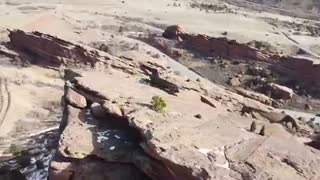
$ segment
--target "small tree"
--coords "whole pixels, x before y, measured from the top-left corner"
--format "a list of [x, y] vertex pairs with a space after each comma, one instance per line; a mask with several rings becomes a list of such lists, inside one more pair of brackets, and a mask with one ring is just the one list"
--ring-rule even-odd
[[153, 96], [152, 99], [152, 109], [158, 112], [164, 113], [162, 112], [164, 112], [167, 105], [163, 98], [162, 98], [159, 96]]

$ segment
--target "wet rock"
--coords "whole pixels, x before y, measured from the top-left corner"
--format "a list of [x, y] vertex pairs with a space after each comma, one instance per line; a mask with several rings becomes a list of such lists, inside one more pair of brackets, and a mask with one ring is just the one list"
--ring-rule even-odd
[[16, 157], [12, 157], [7, 160], [2, 159], [0, 163], [0, 179], [4, 178], [3, 176], [7, 177], [5, 178], [11, 177], [18, 180], [20, 179], [27, 180], [47, 180], [48, 174], [48, 166], [57, 145], [57, 143], [59, 136], [57, 128], [56, 130], [52, 130], [41, 133], [35, 135], [29, 136], [27, 142], [26, 140], [25, 144], [29, 148]]
[[292, 98], [294, 94], [293, 90], [287, 87], [272, 83], [270, 85], [272, 96], [273, 97], [277, 99], [290, 99]]
[[86, 98], [75, 91], [71, 88], [68, 88], [67, 91], [65, 98], [68, 103], [73, 106], [79, 108], [84, 108], [88, 105], [87, 104]]
[[4, 173], [1, 173], [0, 171], [0, 179], [3, 180], [27, 180], [25, 176], [20, 172], [17, 170], [10, 170]]
[[37, 159], [36, 164], [37, 169], [43, 169], [45, 167], [43, 163], [44, 162], [42, 162], [38, 160]]

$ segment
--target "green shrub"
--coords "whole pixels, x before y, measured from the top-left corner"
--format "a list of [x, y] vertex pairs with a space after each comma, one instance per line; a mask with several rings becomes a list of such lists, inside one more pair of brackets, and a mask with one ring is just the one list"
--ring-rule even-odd
[[153, 96], [152, 99], [152, 109], [158, 112], [164, 112], [167, 105], [163, 98], [162, 98], [158, 96]]
[[19, 155], [23, 150], [24, 149], [20, 146], [15, 144], [11, 144], [8, 150], [7, 151], [7, 152], [12, 154], [15, 155]]

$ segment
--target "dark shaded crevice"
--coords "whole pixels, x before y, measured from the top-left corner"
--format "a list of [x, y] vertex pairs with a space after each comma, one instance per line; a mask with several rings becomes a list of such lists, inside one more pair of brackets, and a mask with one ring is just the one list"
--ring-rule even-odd
[[31, 137], [28, 138], [28, 143], [23, 146], [25, 146], [24, 150], [17, 155], [9, 159], [0, 162], [0, 179], [4, 179], [8, 178], [8, 180], [35, 180], [33, 179], [42, 180], [46, 180], [48, 173], [49, 163], [54, 153], [58, 143], [58, 138], [59, 134], [58, 130], [54, 130], [48, 132]]
[[284, 158], [280, 161], [282, 162], [294, 169], [297, 173], [298, 174], [303, 177], [305, 177], [303, 173], [303, 170], [300, 168], [299, 168], [297, 164], [288, 158]]

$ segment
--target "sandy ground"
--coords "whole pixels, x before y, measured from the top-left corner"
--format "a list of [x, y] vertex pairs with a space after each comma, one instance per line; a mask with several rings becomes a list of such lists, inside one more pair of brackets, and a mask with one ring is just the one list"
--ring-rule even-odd
[[10, 146], [11, 143], [18, 139], [25, 138], [29, 135], [57, 125], [60, 123], [61, 115], [60, 100], [63, 94], [63, 81], [60, 77], [59, 73], [55, 71], [33, 66], [22, 68], [18, 68], [13, 66], [1, 65], [0, 68], [0, 79], [6, 84], [2, 83], [1, 93], [1, 98], [0, 107], [1, 111], [0, 138], [6, 139], [0, 143], [0, 151]]
[[[86, 42], [104, 38], [103, 32], [108, 31], [118, 31], [120, 26], [126, 26], [129, 32], [136, 32], [150, 30], [162, 29], [168, 25], [179, 24], [188, 32], [201, 33], [214, 36], [222, 36], [221, 33], [226, 31], [229, 38], [242, 42], [248, 42], [252, 40], [266, 41], [276, 46], [284, 52], [290, 53], [296, 45], [281, 34], [275, 34], [279, 31], [288, 31], [288, 29], [277, 29], [268, 23], [266, 19], [273, 18], [283, 21], [302, 23], [302, 19], [295, 18], [267, 13], [260, 13], [239, 8], [232, 6], [228, 7], [238, 13], [217, 13], [201, 11], [196, 8], [190, 8], [190, 1], [176, 1], [166, 0], [162, 1], [150, 0], [123, 1], [117, 0], [100, 1], [94, 0], [89, 2], [83, 0], [77, 1], [73, 0], [69, 0], [61, 2], [54, 0], [47, 1], [41, 0], [32, 1], [28, 0], [16, 1], [8, 0], [10, 1], [0, 1], [0, 28], [4, 29], [9, 28], [22, 28], [28, 30], [38, 30], [65, 38], [74, 39], [84, 42]], [[320, 38], [300, 36], [293, 36], [300, 44], [308, 48], [315, 47]], [[208, 3], [215, 3], [218, 1], [204, 1]], [[174, 3], [179, 4], [177, 7], [173, 6]]]

